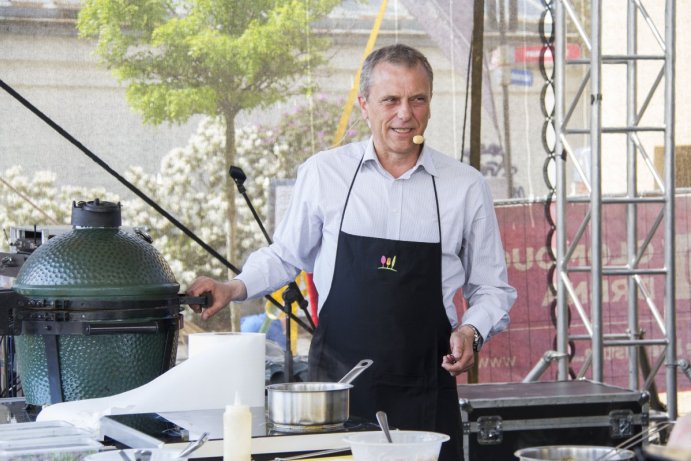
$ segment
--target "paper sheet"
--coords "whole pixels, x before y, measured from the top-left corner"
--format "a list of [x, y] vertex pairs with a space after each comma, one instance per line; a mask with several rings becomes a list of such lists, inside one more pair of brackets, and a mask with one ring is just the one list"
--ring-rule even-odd
[[37, 417], [37, 421], [54, 420], [63, 420], [96, 434], [100, 434], [100, 419], [103, 415], [217, 409], [234, 402], [236, 394], [244, 405], [265, 407], [265, 335], [260, 333], [200, 333], [189, 335], [189, 358], [143, 386], [113, 396], [60, 403], [44, 407]]

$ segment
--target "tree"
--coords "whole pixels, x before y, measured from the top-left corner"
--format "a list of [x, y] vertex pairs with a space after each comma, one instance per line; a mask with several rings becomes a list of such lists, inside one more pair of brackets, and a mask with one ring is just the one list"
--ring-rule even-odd
[[[78, 28], [82, 37], [98, 37], [96, 52], [119, 79], [127, 84], [126, 97], [132, 107], [141, 113], [145, 122], [155, 124], [166, 122], [181, 123], [198, 113], [220, 118], [225, 133], [222, 170], [226, 172], [235, 161], [235, 117], [243, 110], [267, 107], [299, 89], [296, 80], [323, 61], [319, 54], [328, 43], [311, 35], [310, 24], [330, 11], [341, 0], [86, 0], [78, 17]], [[224, 191], [227, 208], [228, 234], [225, 251], [232, 263], [236, 258], [236, 230], [235, 189], [226, 176]]]

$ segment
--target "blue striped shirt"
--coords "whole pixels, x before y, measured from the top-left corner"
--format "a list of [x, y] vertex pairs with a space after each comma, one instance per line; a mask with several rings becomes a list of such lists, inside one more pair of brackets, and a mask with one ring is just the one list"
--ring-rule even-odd
[[439, 242], [440, 238], [434, 192], [431, 177], [435, 177], [441, 221], [442, 263], [442, 292], [446, 313], [453, 328], [459, 324], [453, 298], [458, 288], [462, 288], [470, 307], [463, 316], [462, 323], [474, 325], [485, 339], [505, 329], [509, 322], [508, 313], [516, 297], [516, 291], [508, 284], [504, 253], [489, 187], [477, 170], [431, 148], [425, 144], [415, 166], [398, 178], [393, 177], [379, 164], [371, 139], [318, 153], [301, 165], [289, 207], [274, 236], [274, 244], [252, 253], [238, 278], [246, 284], [249, 299], [273, 292], [294, 278], [301, 269], [312, 273], [318, 293], [320, 310], [327, 297], [332, 281], [341, 216], [351, 182], [359, 163], [363, 159], [343, 220], [343, 231], [349, 234], [397, 240], [425, 242]]

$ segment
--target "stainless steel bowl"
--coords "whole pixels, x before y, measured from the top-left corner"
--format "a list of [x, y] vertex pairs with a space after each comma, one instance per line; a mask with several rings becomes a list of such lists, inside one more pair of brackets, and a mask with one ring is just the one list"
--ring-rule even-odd
[[522, 461], [615, 461], [633, 459], [634, 455], [633, 451], [603, 446], [583, 446], [574, 445], [570, 446], [544, 446], [520, 449], [513, 454]]

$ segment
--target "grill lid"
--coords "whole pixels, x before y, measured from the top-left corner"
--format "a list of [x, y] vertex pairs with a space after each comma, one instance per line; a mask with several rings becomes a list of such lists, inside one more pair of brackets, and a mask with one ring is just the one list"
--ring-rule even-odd
[[104, 299], [131, 298], [144, 299], [177, 296], [179, 286], [170, 267], [162, 256], [151, 244], [146, 235], [121, 230], [120, 204], [96, 200], [92, 202], [73, 203], [72, 222], [74, 229], [68, 233], [57, 236], [40, 246], [27, 260], [20, 269], [13, 287], [13, 291], [30, 298], [69, 298], [80, 297]]

